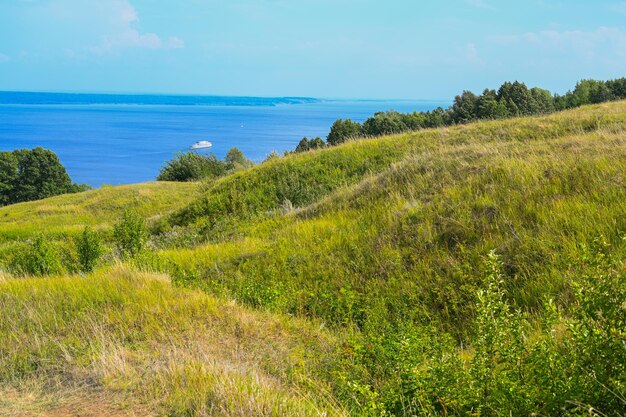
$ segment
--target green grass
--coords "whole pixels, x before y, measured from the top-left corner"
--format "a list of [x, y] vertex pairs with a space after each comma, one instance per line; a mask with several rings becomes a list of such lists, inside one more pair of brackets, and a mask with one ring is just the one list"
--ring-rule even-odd
[[62, 195], [38, 201], [16, 204], [0, 208], [0, 240], [5, 241], [30, 237], [38, 233], [54, 236], [79, 233], [86, 225], [99, 229], [108, 229], [116, 222], [126, 208], [134, 208], [144, 217], [152, 219], [158, 218], [180, 208], [196, 195], [198, 186], [194, 183], [154, 182], [134, 185], [110, 186], [75, 194]]
[[231, 302], [222, 301], [195, 291], [172, 288], [165, 276], [136, 273], [123, 267], [85, 277], [64, 277], [40, 279], [21, 279], [5, 278], [0, 280], [0, 380], [0, 392], [11, 393], [11, 402], [0, 401], [0, 415], [25, 412], [37, 402], [38, 413], [58, 409], [78, 397], [88, 401], [92, 396], [111, 409], [164, 413], [170, 416], [295, 415], [342, 415], [343, 411], [329, 394], [327, 388], [312, 381], [312, 369], [319, 371], [332, 361], [339, 339], [309, 323], [276, 315], [246, 310]]

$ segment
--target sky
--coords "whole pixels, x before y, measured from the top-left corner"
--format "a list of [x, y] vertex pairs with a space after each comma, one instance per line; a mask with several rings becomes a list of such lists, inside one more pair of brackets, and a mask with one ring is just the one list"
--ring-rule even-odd
[[496, 88], [505, 80], [518, 80], [564, 94], [581, 78], [608, 79], [626, 76], [626, 0], [436, 0], [175, 0], [0, 0], [0, 90], [25, 91], [106, 92], [273, 96], [302, 96], [326, 98], [434, 99], [448, 100], [463, 90], [482, 91], [485, 87]]

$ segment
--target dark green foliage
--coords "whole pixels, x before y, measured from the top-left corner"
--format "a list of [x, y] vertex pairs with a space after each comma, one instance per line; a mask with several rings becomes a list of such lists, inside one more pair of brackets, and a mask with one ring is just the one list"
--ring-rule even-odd
[[167, 162], [157, 177], [157, 181], [176, 181], [180, 182], [191, 181], [198, 181], [204, 179], [214, 179], [239, 170], [247, 168], [253, 165], [252, 161], [248, 160], [238, 148], [234, 147], [229, 150], [226, 155], [224, 161], [219, 160], [214, 154], [202, 155], [196, 152], [186, 152], [177, 154], [175, 158]]
[[85, 227], [81, 235], [77, 236], [75, 239], [75, 244], [81, 271], [86, 272], [92, 272], [103, 253], [103, 248], [101, 239], [97, 232], [93, 231], [89, 227]]
[[310, 140], [305, 136], [299, 143], [296, 148], [294, 152], [304, 152], [315, 149], [320, 149], [326, 146], [326, 143], [319, 137]]
[[14, 153], [8, 152], [0, 152], [0, 206], [11, 204], [13, 201], [13, 191], [18, 174], [18, 162]]
[[[472, 337], [461, 347], [443, 331], [428, 327], [379, 328], [363, 331], [363, 338], [351, 340], [349, 353], [350, 365], [344, 364], [343, 387], [361, 410], [378, 410], [378, 415], [466, 415], [499, 416], [510, 415], [615, 416], [622, 415], [626, 406], [626, 366], [624, 341], [626, 337], [626, 280], [622, 263], [610, 258], [608, 251], [594, 249], [582, 260], [580, 279], [574, 283], [574, 304], [568, 317], [562, 318], [551, 300], [545, 303], [541, 330], [534, 329], [529, 315], [511, 306], [507, 298], [505, 276], [500, 258], [492, 253], [489, 257], [487, 279], [476, 295], [477, 310]], [[369, 369], [371, 373], [364, 373], [362, 367]]]
[[377, 136], [387, 134], [400, 133], [409, 130], [401, 113], [394, 111], [388, 111], [386, 112], [380, 112], [375, 114], [374, 117], [367, 119], [363, 125], [363, 130], [366, 135], [371, 136]]
[[359, 137], [363, 135], [362, 125], [349, 119], [343, 120], [338, 118], [333, 124], [327, 137], [327, 143], [330, 145], [337, 145], [344, 142], [349, 139], [353, 139]]
[[464, 91], [461, 95], [455, 97], [451, 110], [453, 120], [457, 123], [465, 123], [470, 122], [478, 118], [478, 113], [479, 97], [469, 91]]
[[133, 258], [143, 250], [148, 239], [148, 235], [145, 220], [139, 214], [131, 210], [127, 210], [119, 221], [114, 227], [113, 232], [113, 238], [119, 253], [122, 258]]
[[229, 172], [234, 172], [243, 169], [247, 168], [253, 165], [252, 161], [248, 160], [241, 151], [237, 147], [233, 147], [226, 154], [224, 162], [226, 166], [226, 170]]
[[451, 122], [449, 111], [446, 110], [440, 107], [438, 107], [432, 111], [428, 111], [420, 114], [424, 116], [424, 128], [433, 128], [445, 126], [450, 124]]
[[59, 274], [63, 272], [62, 264], [56, 249], [52, 243], [48, 241], [45, 237], [40, 235], [36, 237], [23, 248], [15, 254], [10, 263], [10, 270], [14, 273], [20, 275], [28, 275], [41, 276], [53, 274]]
[[79, 192], [90, 188], [85, 185], [72, 184], [71, 179], [55, 154], [51, 151], [39, 147], [31, 150], [25, 149], [8, 152], [0, 152], [0, 206], [20, 202], [37, 200], [61, 194]]
[[160, 172], [157, 178], [158, 181], [196, 181], [207, 178], [215, 178], [225, 174], [228, 168], [226, 163], [219, 160], [214, 154], [206, 155], [201, 155], [195, 152], [178, 153], [175, 158], [167, 162]]

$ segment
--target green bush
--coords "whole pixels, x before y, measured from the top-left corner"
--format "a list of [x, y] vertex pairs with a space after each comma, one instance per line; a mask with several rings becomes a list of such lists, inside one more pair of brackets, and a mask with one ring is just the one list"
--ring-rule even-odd
[[215, 178], [224, 175], [227, 170], [227, 164], [219, 160], [213, 153], [207, 156], [199, 154], [195, 152], [180, 153], [173, 159], [167, 162], [160, 172], [157, 178], [158, 181], [177, 181], [181, 182], [190, 181], [197, 181], [206, 178]]
[[119, 254], [123, 258], [133, 258], [144, 248], [148, 238], [147, 228], [144, 219], [138, 213], [132, 210], [127, 210], [119, 221], [114, 227], [113, 234], [114, 241]]
[[16, 253], [11, 260], [9, 268], [12, 272], [18, 275], [28, 275], [41, 276], [55, 274], [60, 274], [64, 272], [60, 258], [58, 253], [52, 244], [43, 236], [37, 236], [34, 240], [28, 243], [26, 247]]
[[97, 232], [95, 232], [86, 226], [81, 235], [75, 238], [74, 242], [75, 244], [81, 271], [86, 272], [92, 272], [103, 253], [103, 248], [101, 239]]

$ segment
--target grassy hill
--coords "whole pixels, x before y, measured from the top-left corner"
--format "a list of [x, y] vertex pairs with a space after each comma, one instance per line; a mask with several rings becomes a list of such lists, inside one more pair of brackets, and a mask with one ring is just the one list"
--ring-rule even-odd
[[0, 308], [10, 313], [0, 320], [0, 334], [24, 336], [0, 337], [1, 383], [10, 399], [7, 410], [34, 394], [44, 411], [66, 406], [61, 399], [47, 400], [51, 392], [78, 392], [78, 398], [114, 398], [108, 404], [116, 410], [161, 410], [172, 415], [316, 415], [320, 413], [366, 415], [578, 415], [589, 407], [617, 416], [626, 404], [626, 366], [622, 344], [626, 322], [624, 269], [626, 220], [626, 102], [614, 102], [538, 117], [486, 122], [355, 141], [339, 146], [275, 159], [204, 185], [201, 192], [189, 184], [152, 184], [111, 188], [0, 209], [0, 239], [25, 238], [39, 231], [60, 235], [80, 230], [85, 223], [107, 229], [131, 200], [155, 225], [150, 250], [121, 266], [108, 264], [89, 277], [7, 278], [0, 284]]
[[125, 209], [133, 208], [146, 218], [160, 217], [180, 208], [196, 195], [197, 184], [186, 183], [155, 182], [133, 185], [109, 186], [80, 193], [63, 195], [42, 200], [0, 207], [0, 240], [10, 240], [27, 237], [40, 233], [51, 235], [74, 234], [82, 230], [87, 225], [99, 229], [107, 228], [118, 218]]
[[277, 160], [220, 180], [195, 202], [170, 217], [173, 224], [196, 228], [212, 243], [191, 249], [176, 248], [162, 253], [175, 277], [213, 292], [242, 300], [249, 304], [300, 315], [320, 317], [331, 323], [350, 323], [362, 328], [371, 314], [438, 321], [454, 333], [466, 327], [483, 273], [484, 256], [493, 248], [502, 256], [508, 287], [516, 304], [532, 310], [540, 308], [544, 296], [568, 300], [569, 265], [579, 255], [580, 245], [601, 235], [618, 245], [626, 228], [625, 147], [626, 106], [623, 102], [583, 108], [546, 117], [490, 122], [354, 142], [343, 146]]

